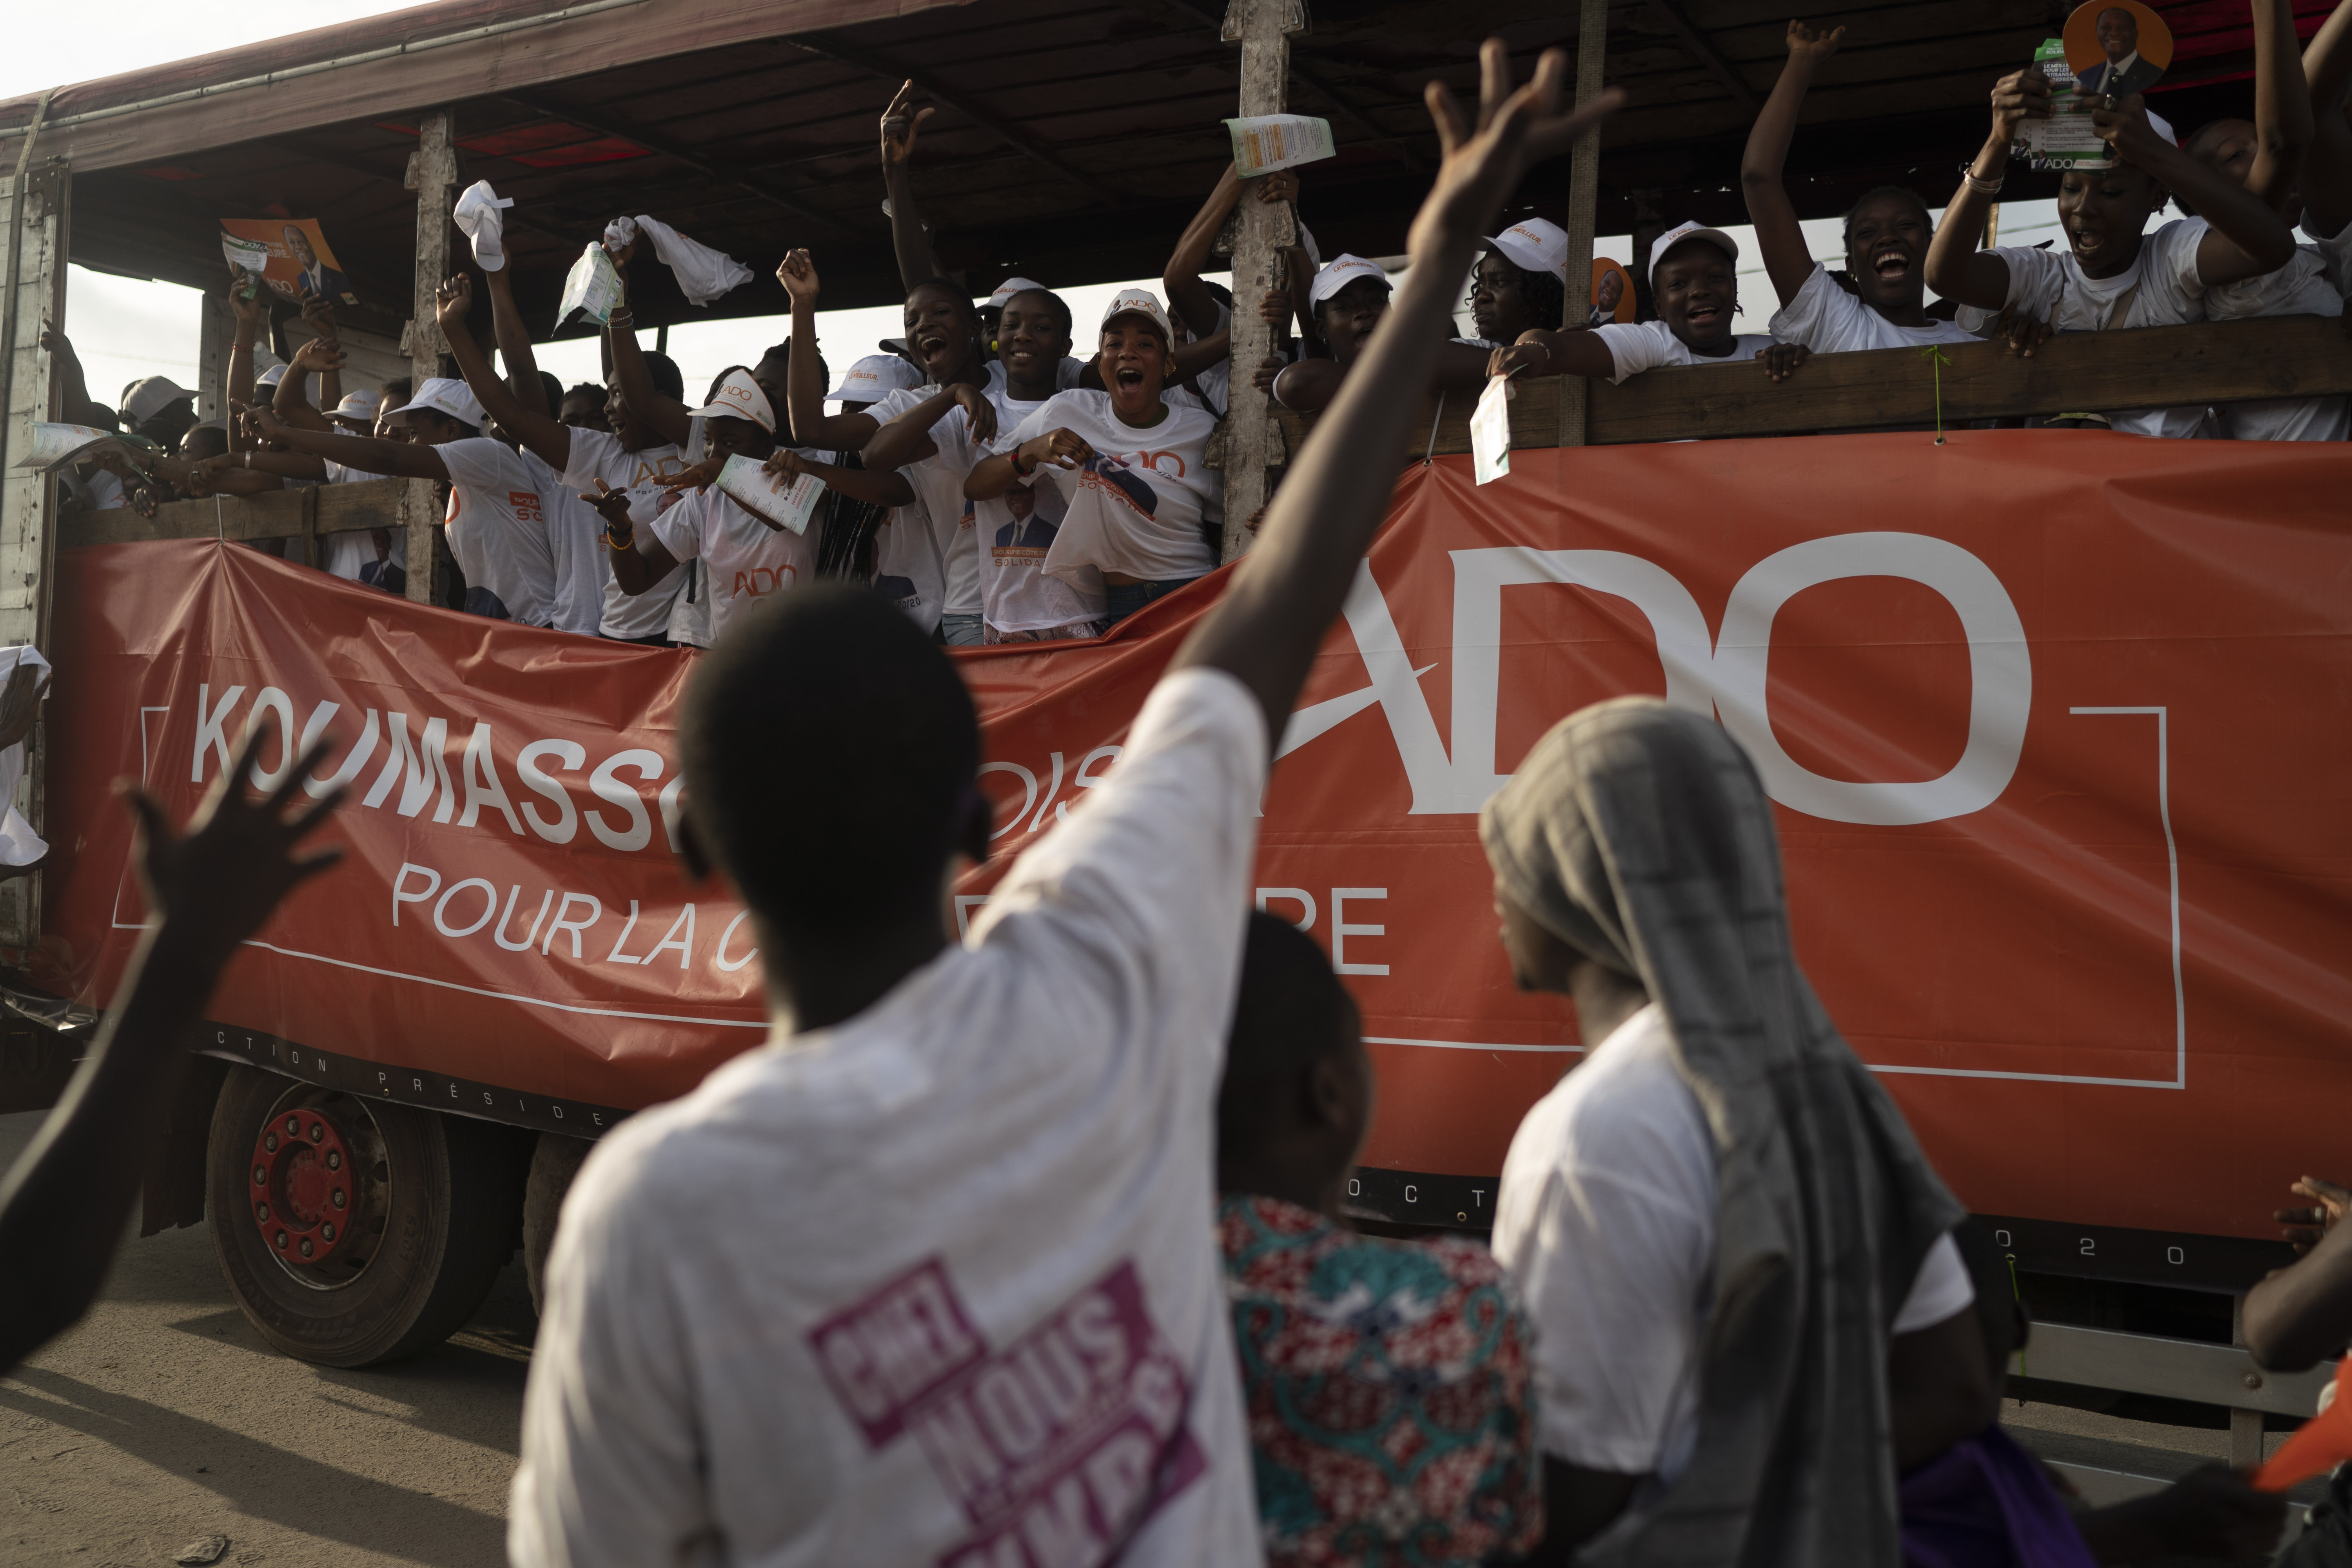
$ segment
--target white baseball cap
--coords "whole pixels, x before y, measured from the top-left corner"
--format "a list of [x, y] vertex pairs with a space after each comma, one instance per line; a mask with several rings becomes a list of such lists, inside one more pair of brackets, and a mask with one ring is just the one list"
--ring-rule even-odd
[[1718, 247], [1736, 264], [1738, 255], [1737, 242], [1721, 231], [1690, 220], [1659, 237], [1653, 246], [1651, 270], [1654, 289], [1658, 268], [1671, 250], [1686, 240], [1695, 239], [1704, 240]]
[[468, 386], [461, 379], [436, 377], [425, 380], [408, 403], [391, 412], [401, 413], [428, 410], [443, 414], [478, 430], [485, 424], [487, 416], [484, 409]]
[[281, 363], [268, 368], [257, 377], [256, 386], [275, 388], [284, 381], [288, 367]]
[[1499, 235], [1486, 237], [1486, 243], [1519, 268], [1532, 272], [1549, 271], [1565, 281], [1569, 237], [1562, 228], [1539, 217], [1528, 217], [1513, 224]]
[[987, 300], [984, 308], [1001, 309], [1017, 293], [1031, 291], [1047, 291], [1043, 285], [1023, 277], [1015, 277], [1003, 281]]
[[1349, 253], [1343, 253], [1318, 270], [1310, 289], [1309, 305], [1318, 305], [1358, 279], [1368, 278], [1381, 282], [1384, 289], [1389, 287], [1387, 275], [1377, 264]]
[[363, 391], [355, 391], [345, 395], [331, 413], [331, 417], [355, 420], [372, 425], [380, 398], [380, 394]]
[[1127, 315], [1143, 316], [1159, 332], [1164, 344], [1173, 344], [1175, 333], [1161, 304], [1156, 296], [1147, 289], [1129, 289], [1121, 290], [1108, 304], [1101, 320], [1101, 325], [1106, 330], [1116, 318]]
[[196, 395], [162, 375], [153, 375], [138, 382], [130, 388], [125, 396], [122, 410], [133, 424], [144, 423], [175, 402], [185, 399], [191, 400]]
[[828, 399], [865, 402], [876, 401], [892, 391], [915, 389], [926, 384], [924, 375], [906, 361], [893, 354], [866, 356], [851, 364], [827, 395]]
[[776, 430], [775, 416], [768, 397], [746, 369], [730, 369], [715, 390], [710, 404], [689, 411], [689, 416], [721, 416], [748, 419], [772, 434]]

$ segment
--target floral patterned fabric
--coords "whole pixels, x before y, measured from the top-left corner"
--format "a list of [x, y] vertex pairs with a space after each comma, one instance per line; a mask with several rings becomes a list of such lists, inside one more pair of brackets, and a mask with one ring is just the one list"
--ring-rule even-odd
[[1478, 1563], [1497, 1551], [1527, 1552], [1542, 1537], [1543, 1521], [1528, 1327], [1500, 1268], [1482, 1246], [1454, 1238], [1406, 1242], [1354, 1235], [1317, 1213], [1270, 1197], [1233, 1194], [1221, 1204], [1220, 1232], [1244, 1385], [1264, 1542], [1273, 1568], [1360, 1564], [1378, 1568]]

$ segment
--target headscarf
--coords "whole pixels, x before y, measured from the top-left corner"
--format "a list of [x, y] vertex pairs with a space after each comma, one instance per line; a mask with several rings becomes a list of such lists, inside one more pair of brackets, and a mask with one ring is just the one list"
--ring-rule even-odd
[[1551, 729], [1481, 815], [1481, 837], [1502, 888], [1538, 922], [1598, 962], [1638, 980], [1664, 1012], [1682, 1075], [1700, 1103], [1715, 1144], [1717, 1186], [1712, 1313], [1700, 1353], [1697, 1447], [1682, 1476], [1637, 1505], [1639, 1516], [1581, 1550], [1579, 1564], [1895, 1564], [1902, 1559], [1885, 1363], [1891, 1322], [1934, 1241], [1963, 1217], [1884, 1090], [1839, 1035], [1793, 959], [1773, 816], [1757, 774], [1738, 745], [1712, 720], [1649, 698], [1625, 698], [1587, 708]]

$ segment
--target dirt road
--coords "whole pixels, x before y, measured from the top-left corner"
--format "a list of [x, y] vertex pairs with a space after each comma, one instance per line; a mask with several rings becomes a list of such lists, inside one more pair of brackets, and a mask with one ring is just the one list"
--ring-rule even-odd
[[[231, 1539], [222, 1563], [303, 1568], [405, 1563], [466, 1568], [503, 1563], [505, 1500], [515, 1457], [533, 1316], [519, 1264], [503, 1274], [476, 1321], [451, 1342], [412, 1363], [350, 1373], [289, 1361], [266, 1347], [233, 1304], [202, 1226], [128, 1243], [101, 1300], [79, 1326], [0, 1382], [0, 1564], [89, 1567], [169, 1564], [183, 1544], [216, 1533]], [[0, 1116], [0, 1170], [11, 1163], [40, 1118]]]

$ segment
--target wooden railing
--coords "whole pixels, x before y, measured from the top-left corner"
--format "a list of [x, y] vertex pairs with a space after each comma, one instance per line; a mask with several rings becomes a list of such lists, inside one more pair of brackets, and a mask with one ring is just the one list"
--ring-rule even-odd
[[[1958, 426], [1986, 418], [2352, 394], [2352, 340], [2335, 318], [2290, 317], [2055, 337], [2027, 359], [1999, 343], [1942, 344], [1940, 363], [1912, 349], [1815, 356], [1785, 383], [1772, 384], [1758, 363], [1655, 371], [1618, 386], [1568, 378], [1521, 379], [1511, 409], [1513, 445], [1518, 448], [1782, 435], [1935, 424]], [[315, 564], [320, 534], [400, 526], [401, 479], [383, 480], [164, 504], [152, 521], [127, 509], [65, 514], [58, 537], [65, 546], [204, 537], [303, 540], [299, 560]], [[1411, 453], [1465, 454], [1475, 391], [1428, 399], [1411, 439]], [[1297, 451], [1314, 418], [1279, 412], [1288, 450]], [[1575, 439], [1580, 413], [1585, 440]]]

